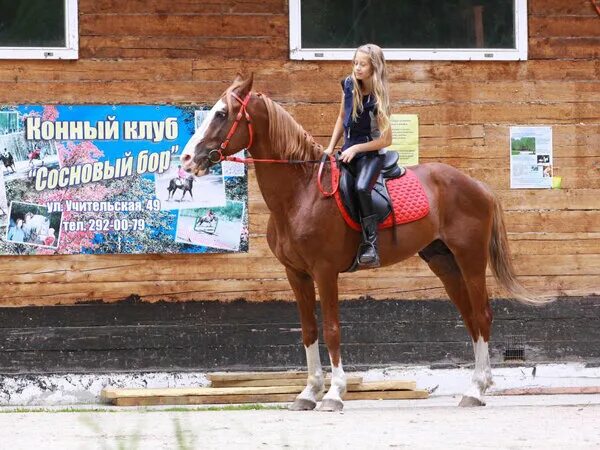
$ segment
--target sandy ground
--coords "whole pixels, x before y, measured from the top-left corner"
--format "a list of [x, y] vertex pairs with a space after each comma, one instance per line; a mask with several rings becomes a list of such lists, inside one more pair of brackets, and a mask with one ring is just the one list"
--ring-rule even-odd
[[600, 394], [572, 395], [502, 396], [492, 395], [506, 389], [532, 387], [600, 387], [600, 366], [580, 363], [565, 363], [493, 368], [495, 384], [490, 390], [486, 407], [466, 409], [457, 407], [461, 394], [468, 386], [472, 371], [463, 368], [433, 369], [423, 366], [391, 367], [355, 373], [367, 381], [394, 379], [415, 380], [419, 389], [426, 389], [433, 393], [428, 400], [347, 401], [343, 413], [293, 412], [282, 409], [286, 404], [269, 405], [263, 410], [227, 410], [220, 407], [216, 411], [201, 407], [176, 407], [128, 408], [106, 406], [99, 402], [99, 391], [105, 387], [178, 387], [205, 386], [209, 383], [205, 373], [104, 374], [3, 376], [0, 385], [0, 413], [1, 449], [260, 449], [334, 449], [425, 448], [446, 449], [481, 448], [506, 449], [600, 449]]
[[210, 411], [197, 408], [186, 410], [170, 410], [162, 408], [137, 409], [109, 407], [100, 411], [63, 412], [65, 410], [14, 412], [9, 408], [1, 409], [0, 429], [3, 433], [2, 448], [19, 449], [115, 449], [119, 448], [162, 449], [192, 448], [197, 449], [260, 449], [267, 448], [316, 449], [433, 448], [438, 449], [461, 448], [480, 448], [585, 449], [600, 448], [600, 395], [579, 395], [488, 397], [488, 406], [477, 408], [457, 408], [458, 396], [439, 396], [425, 400], [395, 401], [348, 401], [343, 413], [293, 412], [285, 410], [256, 410]]

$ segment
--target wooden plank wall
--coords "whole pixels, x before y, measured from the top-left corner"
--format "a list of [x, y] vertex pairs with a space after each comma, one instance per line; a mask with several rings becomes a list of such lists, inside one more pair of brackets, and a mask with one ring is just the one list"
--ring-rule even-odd
[[[490, 184], [499, 194], [504, 205], [517, 271], [526, 285], [546, 294], [583, 295], [600, 294], [600, 18], [588, 0], [529, 0], [529, 60], [525, 62], [389, 62], [394, 112], [419, 114], [422, 162], [445, 161]], [[0, 61], [0, 103], [213, 103], [238, 71], [255, 74], [255, 87], [280, 102], [322, 143], [327, 142], [339, 104], [339, 79], [350, 71], [349, 62], [301, 62], [288, 60], [288, 21], [286, 0], [129, 0], [80, 0], [80, 59], [76, 61]], [[240, 298], [256, 301], [293, 298], [282, 269], [267, 248], [265, 236], [267, 213], [253, 173], [250, 169], [250, 203], [251, 251], [244, 255], [129, 255], [0, 257], [0, 306], [71, 304], [91, 300], [115, 301], [134, 295], [146, 301], [221, 300]], [[509, 190], [508, 134], [510, 125], [552, 125], [554, 140], [554, 166], [563, 180], [563, 190]], [[440, 284], [416, 256], [395, 267], [341, 276], [341, 296], [348, 299], [368, 295], [378, 299], [426, 299], [447, 297]], [[493, 296], [502, 295], [493, 287]]]

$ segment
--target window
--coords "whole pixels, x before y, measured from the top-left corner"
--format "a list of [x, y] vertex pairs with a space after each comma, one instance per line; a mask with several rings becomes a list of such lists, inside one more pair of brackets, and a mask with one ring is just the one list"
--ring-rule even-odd
[[0, 0], [0, 59], [78, 59], [78, 35], [77, 0]]
[[352, 59], [355, 48], [369, 42], [382, 46], [387, 60], [514, 60], [527, 59], [527, 0], [454, 0], [450, 1], [430, 0], [310, 0], [289, 0], [290, 32], [290, 58], [317, 60]]

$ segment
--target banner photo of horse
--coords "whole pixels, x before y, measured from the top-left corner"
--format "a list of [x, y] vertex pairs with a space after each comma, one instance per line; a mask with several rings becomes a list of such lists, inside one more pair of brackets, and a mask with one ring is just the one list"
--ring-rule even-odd
[[51, 167], [58, 167], [57, 151], [55, 142], [51, 141], [33, 140], [25, 141], [22, 129], [22, 122], [18, 111], [0, 111], [0, 159], [5, 180], [8, 181], [15, 179], [33, 177], [37, 169], [42, 166]]
[[162, 174], [155, 174], [155, 195], [157, 199], [161, 201], [161, 210], [184, 209], [217, 206], [225, 206], [226, 200], [224, 178], [221, 172], [223, 170], [214, 171], [205, 177], [198, 178], [188, 173], [182, 168], [178, 156], [172, 158], [170, 167]]
[[[243, 164], [229, 162], [211, 166], [201, 178], [183, 168], [180, 158], [182, 150], [203, 122], [207, 109], [200, 106], [106, 105], [20, 105], [0, 108], [0, 255], [187, 253], [248, 252], [247, 171]], [[177, 234], [187, 226], [180, 225], [203, 209], [212, 211], [222, 221], [209, 240], [197, 236], [208, 234], [192, 225], [184, 240]]]
[[243, 219], [245, 211], [245, 206], [243, 202], [233, 202], [229, 201], [224, 207], [218, 208], [214, 208], [188, 209], [180, 211], [176, 236], [177, 242], [188, 243], [235, 251], [239, 250], [240, 240], [240, 234], [242, 233]]
[[6, 193], [6, 189], [4, 181], [4, 176], [1, 170], [0, 173], [0, 227], [6, 226], [6, 222], [8, 215], [8, 205]]

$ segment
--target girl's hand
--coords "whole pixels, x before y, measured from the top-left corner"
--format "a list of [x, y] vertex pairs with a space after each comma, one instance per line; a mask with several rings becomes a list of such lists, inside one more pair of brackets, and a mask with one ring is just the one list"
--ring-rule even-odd
[[328, 146], [323, 150], [325, 154], [330, 155], [332, 155], [334, 151], [334, 147], [332, 146]]
[[345, 163], [350, 163], [355, 156], [359, 152], [356, 145], [354, 145], [343, 151], [340, 157], [341, 161]]

